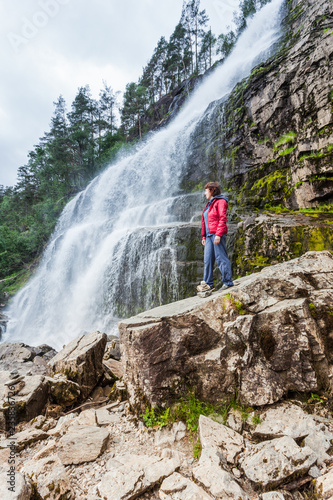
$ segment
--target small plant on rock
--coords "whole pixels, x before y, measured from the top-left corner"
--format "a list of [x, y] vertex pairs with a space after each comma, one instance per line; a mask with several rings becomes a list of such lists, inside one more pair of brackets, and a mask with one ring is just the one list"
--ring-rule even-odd
[[146, 406], [145, 413], [140, 415], [142, 418], [146, 426], [156, 429], [160, 429], [174, 422], [175, 420], [171, 412], [170, 408], [164, 409], [155, 408]]
[[327, 398], [324, 396], [320, 396], [317, 394], [311, 393], [311, 396], [309, 400], [308, 399], [308, 403], [323, 403], [325, 399], [327, 402]]

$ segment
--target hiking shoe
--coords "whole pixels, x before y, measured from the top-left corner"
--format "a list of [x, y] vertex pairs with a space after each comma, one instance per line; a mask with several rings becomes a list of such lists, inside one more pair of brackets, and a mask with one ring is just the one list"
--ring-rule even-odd
[[220, 289], [221, 290], [225, 290], [229, 288], [235, 286], [233, 284], [231, 285], [224, 284]]
[[205, 281], [201, 281], [201, 282], [197, 287], [197, 291], [202, 292], [206, 291], [211, 290], [211, 288]]

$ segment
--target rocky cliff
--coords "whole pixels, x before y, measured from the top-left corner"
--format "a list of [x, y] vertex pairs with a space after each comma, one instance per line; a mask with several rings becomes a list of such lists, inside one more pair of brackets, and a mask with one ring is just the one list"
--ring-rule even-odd
[[333, 172], [332, 168], [333, 148], [333, 72], [332, 68], [333, 50], [333, 6], [331, 0], [289, 0], [286, 4], [287, 13], [283, 23], [284, 33], [274, 56], [254, 69], [249, 77], [238, 83], [227, 100], [221, 102], [219, 107], [203, 121], [194, 138], [194, 146], [183, 185], [185, 189], [193, 188], [204, 178], [220, 178], [225, 189], [232, 190], [237, 204], [255, 207], [267, 207], [279, 205], [294, 209], [331, 204], [333, 196]]

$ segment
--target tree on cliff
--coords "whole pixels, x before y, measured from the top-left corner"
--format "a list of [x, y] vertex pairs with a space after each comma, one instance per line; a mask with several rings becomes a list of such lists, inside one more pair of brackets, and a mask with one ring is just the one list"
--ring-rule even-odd
[[235, 44], [237, 37], [234, 31], [230, 31], [226, 34], [220, 34], [217, 40], [217, 44], [216, 53], [221, 55], [223, 58], [227, 57], [230, 53]]
[[202, 41], [201, 48], [199, 54], [199, 64], [200, 70], [205, 71], [212, 66], [212, 56], [214, 47], [216, 43], [216, 38], [212, 32], [210, 28], [209, 31], [204, 34]]
[[126, 89], [124, 95], [124, 100], [123, 107], [121, 111], [121, 117], [122, 125], [124, 129], [128, 134], [132, 129], [137, 127], [138, 135], [141, 139], [142, 135], [141, 123], [142, 117], [147, 108], [148, 100], [147, 89], [143, 86], [133, 82], [126, 85]]
[[87, 84], [85, 87], [81, 87], [72, 104], [72, 110], [68, 115], [70, 126], [70, 135], [74, 145], [74, 162], [76, 165], [76, 169], [83, 182], [88, 177], [92, 175], [95, 171], [95, 150], [94, 135], [96, 131], [96, 123], [95, 119], [96, 111], [96, 105], [91, 96], [90, 88]]
[[192, 60], [191, 46], [187, 37], [186, 36], [186, 31], [184, 26], [179, 22], [170, 38], [167, 48], [167, 53], [164, 68], [165, 66], [165, 73], [166, 89], [169, 93], [175, 86], [180, 84], [182, 80], [186, 78], [190, 75]]
[[[203, 28], [207, 25], [208, 17], [205, 10], [200, 10], [200, 0], [183, 0], [183, 3], [181, 19], [181, 23], [185, 29], [189, 43], [191, 55], [191, 72], [198, 74], [199, 67], [198, 66], [198, 54], [199, 40], [204, 37], [205, 33]], [[194, 63], [193, 56], [195, 56], [195, 65]]]
[[167, 87], [165, 79], [165, 63], [167, 55], [168, 45], [165, 37], [161, 37], [154, 51], [153, 55], [144, 69], [143, 74], [139, 81], [139, 84], [147, 88], [148, 98], [149, 96], [149, 102], [153, 104], [155, 100], [162, 97], [163, 92], [167, 92]]

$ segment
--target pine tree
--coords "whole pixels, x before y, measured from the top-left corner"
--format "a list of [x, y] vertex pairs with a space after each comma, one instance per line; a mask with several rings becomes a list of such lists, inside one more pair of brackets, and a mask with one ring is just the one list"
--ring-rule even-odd
[[227, 57], [230, 53], [236, 42], [237, 38], [236, 34], [232, 31], [231, 31], [226, 34], [222, 34], [218, 36], [217, 43], [216, 54], [220, 54], [223, 58]]
[[92, 178], [95, 172], [95, 144], [94, 139], [97, 128], [97, 103], [92, 99], [89, 85], [80, 88], [72, 104], [72, 110], [68, 115], [70, 126], [70, 137], [74, 144], [74, 162], [77, 168], [76, 169], [81, 179], [80, 183], [83, 186], [88, 179]]
[[210, 27], [209, 32], [206, 32], [202, 40], [202, 42], [199, 54], [200, 69], [204, 71], [205, 71], [212, 66], [212, 56], [214, 47], [216, 43], [216, 39], [212, 32]]
[[190, 75], [192, 58], [191, 49], [188, 39], [186, 35], [186, 31], [182, 23], [179, 22], [171, 36], [168, 44], [166, 60], [165, 61], [165, 75], [167, 90], [169, 92], [184, 79]]
[[124, 130], [128, 133], [133, 129], [137, 127], [137, 132], [140, 139], [142, 136], [142, 132], [141, 123], [142, 117], [145, 112], [147, 108], [148, 101], [147, 90], [144, 86], [132, 82], [126, 85], [126, 89], [124, 95], [124, 100], [123, 107], [121, 113], [122, 123]]
[[[183, 6], [182, 11], [181, 22], [187, 31], [187, 35], [191, 49], [192, 59], [191, 69], [191, 73], [198, 73], [198, 55], [199, 39], [202, 39], [204, 36], [204, 28], [207, 24], [208, 20], [208, 17], [205, 10], [200, 11], [200, 0], [183, 0]], [[194, 45], [195, 65], [193, 59], [193, 47]]]

